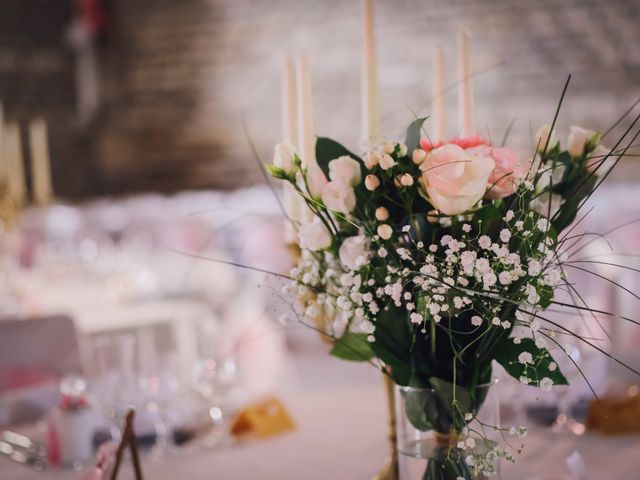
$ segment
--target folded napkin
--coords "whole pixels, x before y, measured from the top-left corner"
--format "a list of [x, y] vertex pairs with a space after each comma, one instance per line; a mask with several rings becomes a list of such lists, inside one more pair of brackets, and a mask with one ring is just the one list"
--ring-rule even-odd
[[295, 425], [283, 404], [277, 398], [269, 398], [250, 405], [239, 411], [232, 423], [231, 429], [231, 433], [237, 437], [256, 436], [261, 438], [265, 438], [277, 435], [293, 429]]

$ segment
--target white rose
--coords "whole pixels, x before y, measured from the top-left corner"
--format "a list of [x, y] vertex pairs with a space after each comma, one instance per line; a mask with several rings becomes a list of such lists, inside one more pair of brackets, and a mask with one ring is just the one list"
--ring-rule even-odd
[[585, 152], [585, 147], [590, 138], [596, 133], [590, 130], [585, 129], [581, 127], [575, 126], [571, 126], [568, 138], [568, 144], [567, 149], [572, 158], [577, 158], [583, 156]]
[[366, 263], [370, 255], [369, 243], [369, 239], [361, 235], [346, 238], [343, 242], [339, 249], [339, 256], [340, 260], [345, 267], [350, 270], [356, 270], [361, 266]]
[[303, 225], [300, 229], [299, 234], [300, 244], [301, 248], [307, 249], [313, 251], [321, 250], [330, 247], [332, 238], [330, 233], [322, 222], [318, 217], [314, 217], [314, 219], [309, 223]]
[[360, 164], [354, 159], [345, 155], [333, 160], [329, 161], [329, 176], [332, 181], [340, 180], [353, 187], [357, 186], [361, 180], [361, 173]]
[[325, 206], [330, 210], [339, 212], [345, 215], [349, 214], [356, 207], [356, 198], [354, 190], [347, 184], [340, 180], [333, 180], [327, 183], [322, 193], [322, 200]]
[[380, 181], [379, 179], [376, 175], [370, 174], [365, 177], [365, 186], [369, 191], [373, 191], [379, 187], [380, 185]]
[[422, 171], [422, 181], [430, 202], [442, 213], [449, 215], [455, 215], [463, 213], [475, 205], [484, 195], [489, 177], [495, 166], [493, 158], [477, 155], [473, 155], [454, 144], [447, 144], [431, 151], [420, 167]]
[[310, 195], [315, 199], [320, 199], [323, 191], [328, 182], [327, 178], [322, 170], [318, 165], [314, 163], [309, 166], [307, 170], [307, 174], [306, 178]]
[[276, 145], [274, 153], [273, 163], [276, 167], [280, 168], [288, 175], [289, 175], [295, 172], [297, 168], [295, 161], [296, 150], [294, 145], [289, 142], [283, 142]]

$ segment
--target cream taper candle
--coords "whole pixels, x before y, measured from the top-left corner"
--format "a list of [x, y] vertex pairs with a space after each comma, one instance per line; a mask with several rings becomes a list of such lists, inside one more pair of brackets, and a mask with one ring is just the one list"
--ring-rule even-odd
[[288, 54], [284, 59], [281, 79], [282, 83], [282, 140], [297, 145], [297, 102], [296, 81], [294, 65], [291, 58]]
[[49, 149], [46, 121], [42, 118], [32, 121], [29, 125], [29, 137], [31, 156], [31, 161], [32, 193], [34, 201], [37, 205], [47, 205], [51, 200], [53, 191], [51, 179]]
[[436, 142], [441, 141], [445, 141], [447, 137], [447, 122], [445, 94], [444, 50], [440, 44], [434, 49], [433, 103], [433, 113], [434, 119], [433, 124], [435, 128], [433, 140]]
[[461, 130], [460, 137], [466, 137], [475, 134], [473, 96], [473, 88], [471, 79], [470, 64], [470, 34], [466, 31], [460, 31], [458, 34], [458, 87], [458, 119]]
[[8, 167], [8, 177], [9, 191], [12, 198], [17, 205], [22, 205], [26, 198], [26, 188], [20, 131], [20, 126], [16, 123], [11, 123], [7, 125], [5, 132], [5, 141], [6, 163]]
[[304, 53], [300, 55], [297, 65], [298, 111], [298, 146], [303, 165], [309, 165], [316, 162], [315, 151], [314, 111], [313, 109], [312, 88], [308, 57]]
[[375, 41], [374, 19], [373, 0], [363, 0], [363, 51], [361, 81], [361, 103], [362, 139], [365, 144], [370, 145], [380, 142], [380, 122], [379, 89], [377, 75], [376, 46]]

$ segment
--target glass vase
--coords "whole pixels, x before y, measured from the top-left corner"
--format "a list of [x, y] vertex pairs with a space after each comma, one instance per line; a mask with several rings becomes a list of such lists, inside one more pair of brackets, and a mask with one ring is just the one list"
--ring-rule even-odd
[[[459, 387], [447, 386], [438, 389], [395, 386], [395, 393], [397, 444], [399, 455], [399, 480], [482, 480], [487, 478], [477, 463], [469, 458], [488, 453], [496, 444], [499, 419], [498, 402], [491, 388], [494, 382], [469, 389]], [[497, 480], [499, 471], [496, 458], [494, 473], [489, 478]], [[469, 447], [466, 443], [469, 438], [473, 438], [473, 448]], [[462, 443], [466, 448], [459, 448]]]

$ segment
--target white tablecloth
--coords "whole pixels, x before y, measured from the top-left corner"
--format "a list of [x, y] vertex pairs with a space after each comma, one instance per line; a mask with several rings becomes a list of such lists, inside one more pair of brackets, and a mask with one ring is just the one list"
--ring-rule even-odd
[[[218, 450], [208, 450], [192, 445], [156, 463], [144, 460], [145, 479], [153, 480], [252, 480], [368, 480], [382, 466], [386, 452], [386, 411], [383, 388], [376, 372], [364, 365], [346, 363], [324, 356], [298, 358], [298, 385], [280, 395], [298, 425], [294, 431], [266, 440], [255, 440]], [[525, 440], [525, 450], [514, 465], [508, 464], [503, 467], [503, 480], [526, 480], [544, 473], [568, 473], [564, 460], [573, 450], [578, 450], [586, 462], [590, 480], [634, 480], [640, 478], [640, 435], [608, 438], [589, 433], [581, 437], [558, 437], [548, 431], [534, 429]], [[38, 473], [0, 457], [0, 479], [5, 480], [76, 480], [79, 474], [67, 471], [54, 470]], [[122, 479], [130, 478], [130, 469], [124, 468]]]

